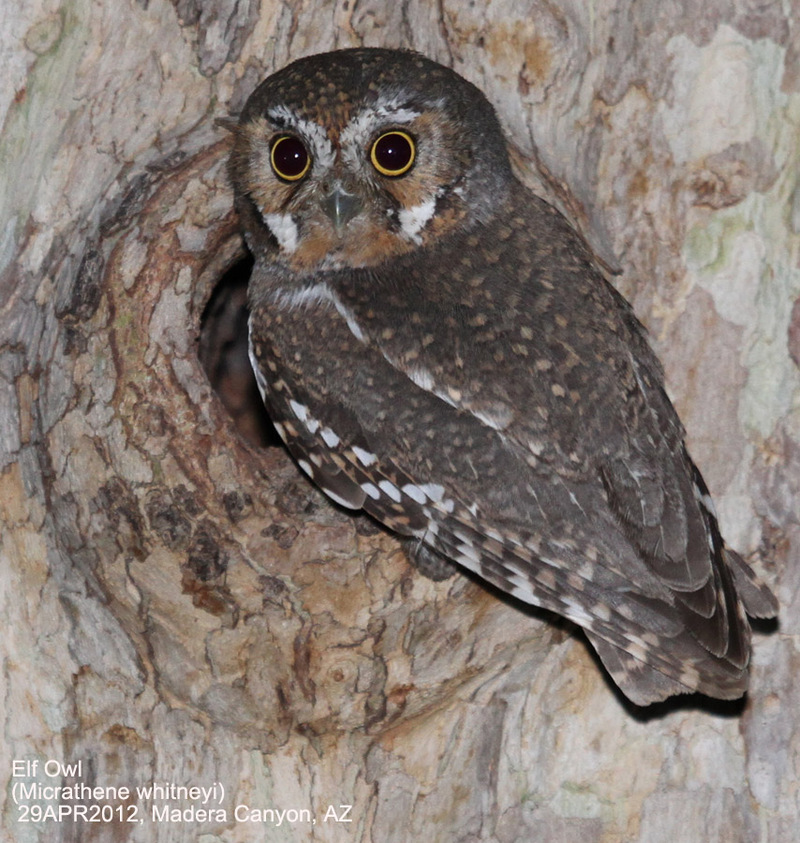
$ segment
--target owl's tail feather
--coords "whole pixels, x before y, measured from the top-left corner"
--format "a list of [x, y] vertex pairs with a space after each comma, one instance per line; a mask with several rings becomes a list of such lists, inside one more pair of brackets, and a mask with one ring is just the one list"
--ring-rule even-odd
[[774, 618], [778, 612], [778, 605], [777, 600], [768, 587], [755, 574], [750, 567], [740, 555], [726, 546], [723, 551], [727, 562], [733, 574], [738, 593], [745, 607], [747, 614], [755, 618]]
[[695, 687], [688, 686], [668, 676], [644, 662], [634, 658], [628, 653], [588, 630], [584, 629], [587, 637], [613, 680], [624, 694], [636, 705], [645, 706], [662, 701], [671, 696], [689, 693], [695, 690], [720, 699], [737, 699], [747, 690], [748, 680], [747, 668], [731, 673], [725, 677], [726, 682], [714, 681], [712, 687], [707, 687], [702, 684], [696, 685], [696, 678], [692, 683]]

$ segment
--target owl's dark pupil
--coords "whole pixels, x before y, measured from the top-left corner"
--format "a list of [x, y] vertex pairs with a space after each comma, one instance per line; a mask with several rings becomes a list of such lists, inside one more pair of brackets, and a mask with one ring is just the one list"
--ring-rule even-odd
[[273, 167], [278, 175], [287, 179], [295, 179], [303, 175], [309, 165], [309, 155], [304, 145], [298, 138], [291, 136], [283, 136], [274, 142], [271, 155]]
[[412, 160], [414, 153], [411, 143], [406, 135], [395, 132], [391, 132], [384, 135], [377, 140], [374, 149], [374, 156], [381, 168], [389, 173], [400, 173], [406, 170]]

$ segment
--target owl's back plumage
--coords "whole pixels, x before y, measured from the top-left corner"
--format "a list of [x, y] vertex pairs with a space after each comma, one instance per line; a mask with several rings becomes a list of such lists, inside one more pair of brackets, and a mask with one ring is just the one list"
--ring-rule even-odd
[[428, 553], [452, 559], [519, 599], [551, 610], [581, 625], [613, 678], [628, 697], [642, 705], [690, 690], [730, 699], [746, 690], [751, 635], [746, 615], [772, 616], [777, 608], [771, 594], [721, 538], [708, 491], [684, 447], [684, 432], [663, 388], [663, 373], [630, 307], [603, 278], [584, 243], [556, 210], [534, 196], [513, 177], [497, 117], [481, 93], [452, 71], [412, 53], [360, 49], [309, 57], [272, 76], [254, 92], [241, 117], [231, 164], [238, 206], [256, 262], [250, 286], [250, 356], [269, 413], [298, 464], [340, 505], [364, 509], [398, 534], [415, 538]]

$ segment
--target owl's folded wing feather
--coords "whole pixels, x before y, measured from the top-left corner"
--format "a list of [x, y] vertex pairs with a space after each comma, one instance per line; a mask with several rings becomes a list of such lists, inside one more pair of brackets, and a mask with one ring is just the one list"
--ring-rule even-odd
[[[281, 379], [278, 391], [259, 378], [261, 391], [293, 456], [318, 485], [336, 501], [350, 508], [362, 508], [400, 535], [413, 536], [517, 598], [565, 616], [583, 627], [612, 677], [628, 697], [642, 706], [676, 693], [698, 691], [721, 698], [739, 697], [746, 688], [750, 630], [733, 579], [750, 583], [743, 595], [756, 613], [769, 614], [773, 608], [768, 591], [755, 582], [746, 565], [724, 547], [712, 514], [697, 502], [698, 490], [679, 482], [660, 490], [633, 465], [611, 464], [604, 473], [583, 483], [560, 479], [549, 489], [529, 490], [525, 501], [514, 487], [516, 512], [538, 511], [535, 519], [491, 510], [491, 500], [478, 506], [468, 488], [459, 488], [459, 477], [437, 478], [420, 473], [420, 461], [412, 465], [404, 457], [408, 449], [391, 449], [358, 413], [337, 403], [312, 411], [310, 396]], [[592, 520], [591, 544], [579, 528], [571, 536], [566, 525], [574, 523], [577, 512]], [[507, 441], [500, 443], [506, 458], [517, 461], [520, 474], [530, 470]], [[688, 546], [701, 546], [693, 559], [679, 558]], [[483, 424], [465, 412], [460, 424]], [[665, 547], [678, 557], [672, 568]], [[499, 440], [498, 432], [485, 428], [485, 435]], [[733, 559], [734, 576], [725, 562]], [[265, 360], [255, 360], [257, 373]], [[553, 530], [535, 530], [536, 523]], [[699, 497], [708, 494], [701, 484]]]

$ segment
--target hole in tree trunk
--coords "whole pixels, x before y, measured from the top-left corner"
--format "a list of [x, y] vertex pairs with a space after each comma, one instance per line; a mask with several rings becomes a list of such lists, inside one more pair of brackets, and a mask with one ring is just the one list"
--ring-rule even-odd
[[202, 315], [199, 357], [213, 388], [230, 414], [239, 433], [253, 444], [266, 447], [277, 446], [281, 443], [262, 403], [248, 357], [248, 315], [246, 291], [254, 260], [249, 255], [233, 265], [220, 279]]

